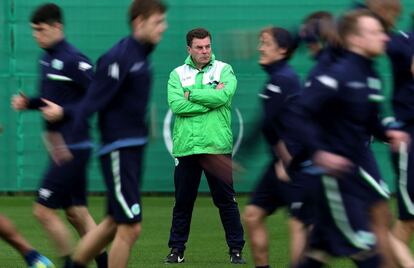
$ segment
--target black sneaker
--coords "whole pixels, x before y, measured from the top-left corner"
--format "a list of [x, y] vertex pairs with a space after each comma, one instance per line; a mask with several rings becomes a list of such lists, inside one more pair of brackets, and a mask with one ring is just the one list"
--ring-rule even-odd
[[170, 254], [168, 254], [164, 262], [165, 263], [183, 263], [184, 261], [184, 252], [176, 248], [172, 248]]
[[242, 257], [242, 255], [241, 250], [237, 249], [231, 249], [229, 255], [230, 253], [230, 262], [233, 264], [246, 264], [246, 262]]

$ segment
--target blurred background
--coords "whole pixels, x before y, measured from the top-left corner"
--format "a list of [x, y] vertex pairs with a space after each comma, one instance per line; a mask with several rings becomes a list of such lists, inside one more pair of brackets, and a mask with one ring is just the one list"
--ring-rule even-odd
[[[160, 44], [152, 55], [154, 75], [154, 84], [148, 116], [151, 128], [151, 140], [147, 147], [142, 189], [145, 192], [172, 192], [174, 161], [169, 152], [171, 129], [174, 119], [168, 111], [166, 85], [169, 74], [174, 68], [182, 64], [187, 54], [186, 50], [185, 35], [188, 30], [197, 27], [205, 27], [212, 33], [213, 50], [217, 58], [232, 65], [238, 79], [238, 88], [233, 101], [233, 128], [235, 148], [234, 157], [242, 162], [245, 170], [236, 176], [235, 187], [238, 192], [249, 192], [253, 186], [267, 160], [267, 153], [261, 137], [257, 133], [257, 119], [260, 115], [260, 103], [256, 93], [261, 92], [266, 76], [257, 63], [258, 55], [256, 51], [258, 35], [261, 28], [272, 25], [284, 27], [294, 31], [306, 15], [316, 10], [326, 10], [338, 15], [356, 3], [350, 0], [212, 0], [205, 1], [193, 0], [165, 0], [168, 4], [168, 28]], [[21, 90], [30, 96], [37, 92], [37, 73], [38, 61], [41, 51], [33, 40], [29, 23], [29, 17], [34, 7], [46, 1], [37, 0], [0, 0], [0, 192], [19, 192], [36, 190], [45, 166], [47, 156], [40, 137], [42, 130], [40, 114], [35, 112], [15, 113], [10, 107], [10, 97]], [[66, 38], [94, 61], [117, 41], [129, 33], [127, 22], [127, 10], [131, 0], [59, 0], [54, 2], [62, 7], [65, 17], [65, 26]], [[393, 190], [393, 174], [387, 149], [383, 144], [375, 143], [374, 149], [385, 179]], [[312, 62], [304, 48], [299, 48], [291, 63], [295, 69], [303, 78], [311, 66]], [[96, 157], [89, 168], [89, 190], [95, 192], [103, 191], [104, 187]], [[404, 10], [397, 26], [403, 30], [412, 30], [411, 12], [414, 11], [414, 1], [402, 0]], [[384, 57], [378, 60], [378, 69], [386, 85], [385, 95], [389, 95], [390, 85], [390, 72], [388, 60]], [[200, 187], [200, 192], [209, 190], [204, 179]], [[242, 150], [247, 142], [249, 149]]]

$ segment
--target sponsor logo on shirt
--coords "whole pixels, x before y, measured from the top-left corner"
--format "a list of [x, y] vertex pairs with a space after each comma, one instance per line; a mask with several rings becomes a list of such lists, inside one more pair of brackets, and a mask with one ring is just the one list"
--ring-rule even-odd
[[62, 70], [64, 66], [64, 64], [61, 60], [55, 59], [54, 58], [51, 62], [51, 64], [52, 68], [53, 68], [57, 70]]

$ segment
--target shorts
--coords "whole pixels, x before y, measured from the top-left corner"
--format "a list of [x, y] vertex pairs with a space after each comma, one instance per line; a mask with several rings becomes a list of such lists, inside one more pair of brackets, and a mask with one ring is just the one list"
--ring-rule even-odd
[[87, 206], [87, 169], [91, 153], [91, 149], [77, 149], [71, 151], [73, 158], [72, 160], [61, 165], [57, 165], [53, 160], [50, 160], [49, 166], [37, 194], [37, 203], [41, 204], [49, 208], [54, 209], [62, 208], [65, 209], [72, 206]]
[[109, 153], [100, 156], [101, 164], [107, 190], [107, 214], [113, 217], [116, 223], [132, 223], [141, 222], [142, 218], [140, 191], [140, 186], [144, 148], [144, 146], [135, 146], [133, 147], [128, 147], [120, 148]]

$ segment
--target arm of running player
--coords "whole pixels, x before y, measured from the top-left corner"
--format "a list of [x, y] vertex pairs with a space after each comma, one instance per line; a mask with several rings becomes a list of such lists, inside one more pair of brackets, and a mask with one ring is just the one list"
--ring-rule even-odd
[[20, 111], [29, 109], [32, 110], [36, 110], [45, 105], [46, 104], [42, 101], [40, 97], [36, 97], [30, 98], [25, 95], [22, 91], [19, 91], [19, 93], [12, 96], [11, 101], [11, 107], [17, 111]]
[[189, 99], [191, 102], [199, 104], [209, 108], [214, 109], [219, 107], [227, 103], [231, 100], [235, 93], [237, 86], [237, 80], [235, 76], [232, 68], [229, 64], [223, 67], [219, 83], [219, 85], [215, 88], [200, 89], [196, 88], [190, 90]]
[[96, 73], [85, 96], [76, 108], [74, 116], [73, 130], [71, 136], [72, 142], [79, 141], [85, 128], [88, 128], [88, 123], [89, 119], [94, 113], [99, 111], [107, 105], [108, 105], [120, 88], [128, 73], [130, 63], [126, 60], [119, 57], [112, 57], [105, 55], [98, 61]]
[[[67, 68], [65, 68], [65, 72], [69, 74], [67, 75], [72, 78], [73, 81], [79, 85], [79, 89], [82, 90], [87, 91], [91, 83], [94, 74], [93, 70], [93, 66], [89, 59], [84, 56], [80, 56], [75, 59], [67, 64]], [[77, 103], [70, 103], [72, 104], [63, 105], [63, 117], [69, 117], [73, 116], [76, 110]]]
[[194, 116], [208, 112], [210, 109], [202, 105], [194, 103], [188, 100], [185, 96], [186, 91], [181, 85], [179, 77], [175, 70], [171, 72], [168, 82], [168, 103], [173, 113], [177, 115], [184, 116]]
[[407, 147], [410, 142], [410, 136], [405, 132], [399, 129], [401, 126], [396, 125], [396, 128], [392, 123], [386, 126], [381, 122], [379, 118], [378, 113], [381, 107], [378, 104], [373, 114], [373, 118], [369, 121], [373, 123], [370, 127], [371, 131], [375, 138], [385, 142], [389, 143], [392, 151], [397, 152], [399, 150], [401, 143], [406, 143]]
[[302, 143], [313, 157], [313, 160], [315, 164], [325, 169], [327, 173], [335, 176], [339, 176], [349, 170], [352, 164], [347, 158], [327, 151], [327, 148], [323, 141], [321, 128], [315, 119], [322, 111], [328, 101], [335, 99], [338, 93], [338, 81], [330, 75], [322, 75], [312, 79], [310, 86], [304, 89], [298, 99], [297, 104], [292, 107], [286, 117], [285, 124], [288, 129], [288, 134], [297, 142]]
[[[67, 76], [71, 78], [73, 82], [78, 84], [80, 90], [87, 90], [91, 82], [93, 74], [92, 66], [88, 59], [80, 57], [69, 62], [65, 67], [64, 71]], [[47, 121], [54, 122], [59, 121], [65, 118], [72, 117], [76, 110], [77, 103], [73, 103], [62, 105], [62, 107], [46, 99], [41, 99], [46, 106], [39, 108], [42, 112], [44, 117]]]
[[278, 76], [273, 76], [269, 83], [267, 84], [265, 89], [259, 96], [263, 98], [264, 112], [263, 128], [262, 128], [265, 138], [272, 144], [276, 143], [281, 135], [280, 130], [280, 126], [277, 126], [278, 122], [282, 121], [283, 115], [281, 112], [282, 109], [286, 109], [286, 104], [293, 95], [300, 91], [300, 86], [299, 81], [293, 81], [293, 79], [289, 77], [281, 75], [276, 75]]

